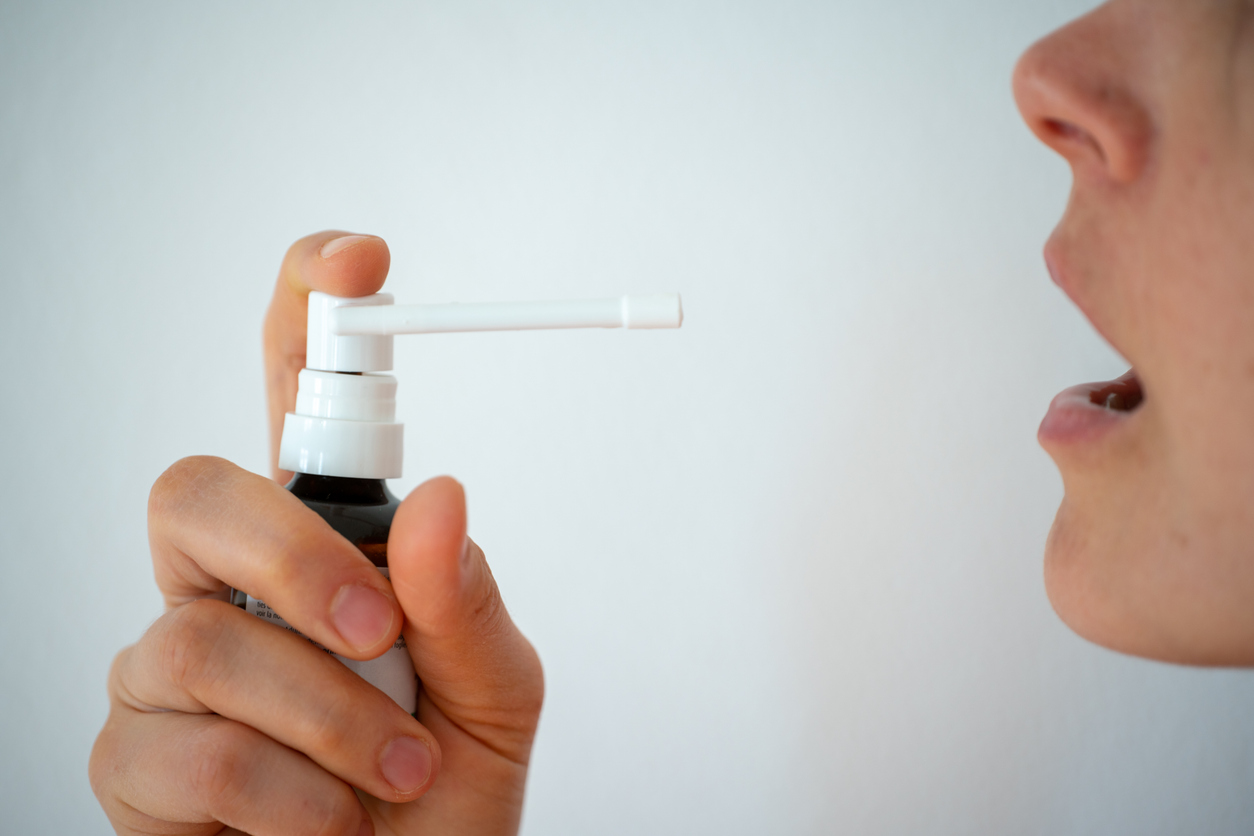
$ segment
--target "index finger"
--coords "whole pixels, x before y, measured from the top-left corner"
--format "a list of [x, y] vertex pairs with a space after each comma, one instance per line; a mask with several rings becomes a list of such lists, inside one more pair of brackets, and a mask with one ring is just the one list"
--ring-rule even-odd
[[265, 318], [263, 338], [269, 420], [271, 472], [282, 485], [292, 477], [291, 472], [278, 470], [277, 458], [285, 414], [295, 406], [298, 373], [305, 366], [308, 295], [311, 289], [348, 298], [378, 293], [386, 278], [390, 263], [390, 253], [385, 242], [379, 237], [328, 230], [300, 239], [289, 248], [283, 260], [272, 299]]
[[179, 609], [201, 597], [221, 597], [227, 586], [265, 602], [304, 635], [337, 653], [356, 659], [373, 659], [394, 643], [404, 617], [388, 581], [363, 553], [289, 492], [273, 482], [218, 458], [199, 457], [181, 460], [165, 472], [154, 485], [149, 500], [149, 537], [156, 580], [169, 609]]

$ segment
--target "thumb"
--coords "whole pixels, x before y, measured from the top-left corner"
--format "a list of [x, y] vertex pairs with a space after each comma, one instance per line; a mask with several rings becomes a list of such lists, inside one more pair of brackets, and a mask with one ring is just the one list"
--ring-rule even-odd
[[465, 496], [462, 486], [450, 477], [438, 477], [419, 486], [402, 502], [394, 518], [388, 542], [388, 559], [391, 581], [406, 618], [405, 639], [427, 698], [447, 719], [491, 749], [518, 763], [527, 763], [543, 697], [543, 673], [537, 653], [510, 618], [482, 550], [468, 538]]

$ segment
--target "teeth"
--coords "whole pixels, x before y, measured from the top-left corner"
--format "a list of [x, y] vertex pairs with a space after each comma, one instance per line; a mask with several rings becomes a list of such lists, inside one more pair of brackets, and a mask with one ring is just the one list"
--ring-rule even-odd
[[1090, 392], [1089, 398], [1093, 404], [1113, 411], [1130, 412], [1137, 409], [1143, 401], [1144, 397], [1139, 381], [1134, 374], [1130, 373], [1122, 377]]

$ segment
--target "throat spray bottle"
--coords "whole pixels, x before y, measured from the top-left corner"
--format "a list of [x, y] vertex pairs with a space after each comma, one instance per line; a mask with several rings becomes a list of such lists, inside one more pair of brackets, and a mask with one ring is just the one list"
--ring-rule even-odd
[[[671, 294], [574, 301], [396, 306], [390, 293], [348, 299], [313, 291], [309, 294], [306, 367], [300, 373], [295, 411], [286, 415], [278, 460], [279, 467], [296, 473], [286, 488], [347, 539], [387, 576], [387, 543], [392, 519], [400, 502], [384, 482], [402, 475], [403, 425], [395, 420], [397, 380], [385, 372], [393, 369], [393, 335], [405, 334], [588, 328], [679, 328], [683, 320], [680, 296]], [[418, 682], [403, 636], [381, 656], [364, 662], [330, 654], [413, 714], [416, 710]], [[234, 589], [232, 603], [279, 626], [297, 632], [263, 602]]]

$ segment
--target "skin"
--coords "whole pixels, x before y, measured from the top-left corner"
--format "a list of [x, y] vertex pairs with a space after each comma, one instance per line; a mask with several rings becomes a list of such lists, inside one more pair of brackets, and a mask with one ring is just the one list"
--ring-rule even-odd
[[1132, 364], [1145, 396], [1139, 407], [1092, 431], [1077, 431], [1058, 401], [1041, 427], [1040, 440], [1061, 471], [1066, 493], [1047, 543], [1046, 587], [1058, 615], [1080, 635], [1116, 650], [1171, 662], [1213, 665], [1254, 665], [1254, 306], [1254, 32], [1250, 3], [1239, 0], [1113, 0], [1030, 47], [1015, 69], [1014, 92], [1025, 121], [1038, 137], [1070, 163], [1074, 184], [1066, 211], [1045, 249], [1052, 276], [1102, 334]]
[[[388, 546], [391, 584], [351, 545], [282, 487], [291, 474], [274, 470], [275, 482], [216, 458], [198, 457], [178, 461], [157, 480], [149, 500], [149, 535], [156, 579], [167, 609], [139, 641], [118, 654], [109, 677], [110, 714], [92, 752], [89, 771], [93, 788], [117, 833], [198, 836], [213, 834], [509, 834], [517, 831], [530, 752], [543, 698], [543, 675], [535, 651], [511, 621], [481, 550], [467, 536], [463, 488], [448, 476], [427, 481], [405, 498], [394, 519]], [[283, 262], [264, 330], [272, 451], [276, 451], [283, 415], [295, 405], [296, 375], [304, 365], [306, 299], [311, 288], [347, 297], [378, 292], [386, 277], [390, 253], [381, 238], [330, 231], [294, 243]], [[362, 660], [379, 656], [403, 632], [422, 683], [417, 720], [310, 643], [224, 602], [230, 586], [266, 601], [302, 632], [345, 656]]]

